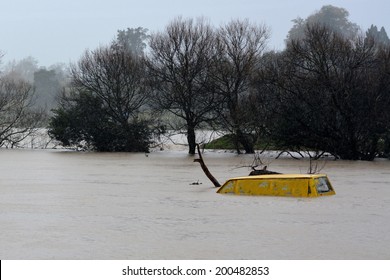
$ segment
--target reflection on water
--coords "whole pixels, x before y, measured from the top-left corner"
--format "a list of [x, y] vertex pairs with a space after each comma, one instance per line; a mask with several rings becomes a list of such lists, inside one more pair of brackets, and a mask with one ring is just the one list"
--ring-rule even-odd
[[[380, 160], [372, 162], [328, 161], [321, 172], [327, 173], [336, 191], [336, 196], [307, 199], [276, 197], [254, 197], [218, 195], [196, 162], [184, 152], [156, 152], [148, 155], [129, 153], [83, 153], [47, 150], [0, 150], [0, 221], [2, 229], [0, 233], [0, 259], [224, 259], [388, 259], [390, 239], [390, 160]], [[252, 163], [252, 156], [227, 153], [207, 152], [204, 156], [209, 169], [222, 184], [229, 177], [249, 174], [248, 168], [238, 168]], [[305, 173], [309, 167], [307, 161], [301, 160], [268, 158], [267, 163], [272, 170], [289, 173]], [[199, 181], [199, 185], [190, 184]]]

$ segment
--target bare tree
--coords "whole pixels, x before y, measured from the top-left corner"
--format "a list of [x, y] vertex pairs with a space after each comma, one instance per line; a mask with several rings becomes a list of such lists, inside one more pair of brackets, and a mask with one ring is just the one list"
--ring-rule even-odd
[[144, 112], [147, 107], [146, 103], [148, 99], [150, 91], [145, 79], [145, 65], [141, 57], [116, 44], [99, 48], [94, 51], [87, 51], [77, 64], [72, 66], [71, 70], [72, 86], [70, 91], [66, 93], [59, 107], [55, 112], [55, 116], [51, 119], [49, 131], [50, 135], [59, 140], [65, 145], [73, 146], [82, 143], [86, 143], [85, 148], [101, 151], [148, 151], [150, 142], [150, 130]]
[[33, 101], [33, 89], [30, 83], [20, 80], [15, 80], [6, 76], [0, 77], [0, 146], [15, 147], [19, 146], [21, 142], [31, 135], [40, 127], [45, 116], [42, 110], [38, 109], [33, 109], [34, 102]]
[[94, 94], [103, 102], [107, 109], [108, 114], [117, 122], [126, 126], [131, 118], [137, 118], [140, 110], [146, 103], [149, 91], [145, 81], [145, 68], [142, 59], [123, 49], [114, 45], [109, 47], [103, 47], [99, 48], [94, 51], [87, 51], [80, 60], [77, 65], [73, 65], [71, 69], [72, 85], [77, 88], [89, 91]]
[[168, 111], [185, 122], [187, 134], [187, 139], [189, 147], [189, 154], [195, 154], [196, 144], [196, 138], [195, 131], [202, 123], [206, 123], [215, 118], [212, 113], [220, 103], [217, 100], [217, 96], [210, 86], [210, 71], [215, 51], [214, 37], [214, 33], [212, 29], [205, 19], [199, 19], [195, 21], [192, 19], [183, 20], [182, 18], [177, 18], [168, 25], [164, 31], [151, 36], [150, 45], [150, 55], [148, 59], [148, 64], [149, 72], [155, 91], [154, 99], [157, 106], [162, 109]]
[[214, 65], [213, 79], [215, 83], [215, 91], [222, 97], [224, 104], [221, 114], [222, 127], [228, 130], [235, 136], [235, 144], [237, 152], [240, 153], [240, 143], [247, 153], [254, 153], [254, 144], [256, 143], [257, 137], [254, 132], [258, 126], [255, 118], [256, 112], [251, 111], [250, 88], [250, 82], [259, 65], [262, 53], [265, 50], [267, 41], [269, 37], [269, 29], [265, 26], [252, 24], [247, 20], [232, 20], [231, 22], [221, 27], [217, 33], [217, 46], [218, 54], [215, 58]]

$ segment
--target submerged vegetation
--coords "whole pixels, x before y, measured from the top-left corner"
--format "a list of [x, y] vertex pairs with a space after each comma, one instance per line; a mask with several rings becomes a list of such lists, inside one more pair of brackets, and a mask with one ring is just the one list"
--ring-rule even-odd
[[[204, 144], [204, 148], [207, 149], [217, 149], [232, 150], [236, 150], [235, 140], [235, 136], [232, 134], [228, 134], [220, 137], [209, 142]], [[254, 150], [278, 150], [282, 147], [278, 147], [275, 143], [271, 143], [270, 140], [260, 139], [263, 141], [259, 141], [253, 145]], [[245, 150], [243, 146], [239, 146], [240, 151], [241, 150]]]
[[[390, 41], [384, 29], [372, 26], [363, 34], [357, 24], [350, 22], [345, 9], [325, 5], [321, 10], [305, 19], [297, 18], [287, 36], [285, 49], [279, 52], [267, 51], [267, 41], [270, 35], [269, 27], [237, 19], [219, 27], [211, 26], [204, 18], [199, 20], [176, 18], [162, 31], [149, 35], [147, 30], [142, 27], [118, 31], [117, 38], [107, 45], [85, 53], [77, 63], [70, 66], [69, 76], [61, 81], [59, 71], [41, 69], [32, 80], [36, 87], [29, 86], [28, 94], [52, 92], [58, 96], [58, 104], [54, 106], [51, 98], [48, 126], [50, 135], [64, 145], [100, 151], [148, 151], [153, 135], [169, 130], [186, 131], [189, 154], [196, 154], [196, 131], [205, 127], [227, 132], [225, 136], [204, 146], [210, 148], [234, 149], [238, 152], [253, 153], [257, 150], [276, 149], [287, 151], [311, 150], [318, 154], [327, 153], [341, 159], [372, 160], [377, 156], [390, 157]], [[31, 122], [32, 111], [38, 113], [30, 97], [18, 105], [25, 104], [24, 114], [15, 115], [15, 102], [5, 87], [9, 74], [0, 79], [0, 109], [3, 119], [0, 129], [0, 145], [10, 142], [10, 134], [25, 126], [37, 127], [45, 118], [40, 115], [40, 122]], [[14, 114], [19, 121], [11, 122]]]

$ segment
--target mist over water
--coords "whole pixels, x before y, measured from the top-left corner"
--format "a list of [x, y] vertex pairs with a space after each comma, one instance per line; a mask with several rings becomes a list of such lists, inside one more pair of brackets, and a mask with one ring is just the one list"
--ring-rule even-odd
[[[218, 195], [196, 162], [183, 151], [155, 152], [149, 154], [119, 153], [88, 153], [48, 150], [0, 150], [0, 225], [0, 259], [388, 259], [390, 239], [390, 160], [379, 160], [372, 162], [328, 161], [321, 172], [327, 173], [336, 192], [335, 196], [315, 198], [262, 197]], [[205, 152], [204, 158], [211, 172], [222, 184], [227, 178], [249, 174], [249, 169], [237, 167], [251, 164], [253, 156], [218, 152]], [[284, 158], [276, 160], [268, 158], [269, 169], [289, 173], [305, 173], [308, 168], [308, 161]], [[190, 185], [197, 181], [200, 185]]]

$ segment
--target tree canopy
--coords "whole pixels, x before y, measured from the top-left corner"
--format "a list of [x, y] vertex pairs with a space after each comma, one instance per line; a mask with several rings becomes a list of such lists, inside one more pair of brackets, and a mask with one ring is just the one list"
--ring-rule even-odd
[[112, 43], [123, 48], [128, 51], [131, 51], [134, 55], [139, 56], [143, 55], [144, 51], [147, 46], [146, 40], [147, 40], [151, 37], [146, 33], [148, 33], [148, 29], [140, 27], [136, 28], [128, 28], [125, 30], [118, 30], [117, 35], [116, 41]]
[[366, 31], [366, 39], [369, 40], [374, 40], [377, 44], [390, 45], [390, 40], [383, 26], [379, 31], [378, 28], [378, 27], [374, 25], [370, 25], [372, 26]]
[[389, 135], [389, 118], [388, 109], [390, 105], [389, 59], [390, 49], [385, 47], [379, 51], [373, 43], [368, 44], [361, 38], [351, 41], [338, 33], [324, 26], [316, 25], [307, 28], [304, 39], [300, 40], [294, 40], [289, 44], [284, 52], [278, 55], [265, 72], [266, 81], [269, 85], [268, 90], [268, 97], [272, 102], [274, 116], [271, 125], [271, 133], [276, 141], [287, 149], [306, 149], [329, 152], [339, 158], [371, 160], [378, 155], [380, 143]]
[[[118, 31], [118, 38], [109, 46], [86, 52], [79, 62], [71, 67], [71, 85], [67, 90], [51, 122], [51, 134], [66, 145], [77, 145], [82, 142], [87, 147], [103, 151], [148, 151], [153, 126], [161, 125], [177, 131], [186, 131], [189, 155], [196, 152], [196, 130], [205, 128], [228, 132], [237, 152], [253, 153], [258, 142], [270, 143], [274, 148], [289, 151], [309, 150], [318, 155], [328, 153], [343, 159], [373, 160], [377, 155], [390, 156], [390, 47], [385, 29], [372, 26], [364, 35], [356, 24], [349, 21], [347, 10], [327, 5], [305, 19], [297, 18], [288, 35], [286, 47], [282, 52], [266, 51], [269, 29], [263, 25], [250, 24], [248, 20], [233, 20], [216, 28], [203, 18], [195, 19], [176, 18], [161, 31], [148, 36], [146, 29], [141, 28]], [[152, 118], [151, 112], [161, 113], [162, 118]]]
[[326, 5], [316, 12], [305, 19], [299, 17], [291, 21], [295, 23], [288, 33], [287, 37], [286, 42], [290, 42], [292, 40], [298, 40], [304, 38], [307, 26], [319, 24], [328, 28], [339, 34], [348, 38], [353, 38], [357, 36], [360, 29], [358, 25], [348, 20], [349, 13], [346, 9], [337, 7], [330, 5]]
[[148, 98], [149, 90], [145, 81], [146, 77], [145, 66], [141, 58], [114, 43], [110, 46], [98, 48], [94, 51], [87, 51], [77, 64], [72, 66], [71, 73], [72, 86], [70, 92], [66, 92], [59, 108], [54, 111], [55, 115], [50, 124], [50, 134], [65, 145], [73, 145], [82, 141], [85, 147], [102, 151], [149, 151], [150, 132], [146, 122], [140, 118], [141, 111]]
[[240, 153], [240, 145], [244, 148], [246, 153], [254, 153], [254, 146], [258, 138], [256, 131], [258, 127], [254, 115], [258, 113], [251, 112], [250, 99], [250, 86], [253, 75], [257, 70], [261, 61], [261, 57], [266, 47], [267, 41], [269, 37], [269, 29], [265, 26], [252, 24], [247, 20], [233, 20], [216, 31], [216, 38], [217, 54], [213, 62], [214, 69], [211, 73], [213, 80], [213, 88], [221, 98], [222, 105], [219, 116], [219, 124], [234, 135], [236, 150]]
[[196, 20], [177, 18], [168, 25], [164, 31], [152, 35], [150, 42], [150, 54], [148, 58], [148, 65], [150, 78], [155, 90], [154, 99], [159, 108], [166, 110], [185, 122], [185, 126], [189, 147], [189, 154], [195, 154], [196, 144], [196, 138], [195, 131], [203, 123], [207, 123], [216, 117], [212, 114], [218, 104], [216, 92], [211, 88], [210, 74], [213, 58], [215, 55], [214, 32], [211, 26], [203, 19]]

